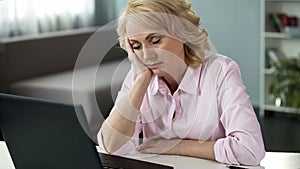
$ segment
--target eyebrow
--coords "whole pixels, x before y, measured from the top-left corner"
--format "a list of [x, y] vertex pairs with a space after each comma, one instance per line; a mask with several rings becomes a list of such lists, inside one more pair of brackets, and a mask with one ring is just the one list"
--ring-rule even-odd
[[[150, 37], [157, 34], [158, 33], [152, 33], [148, 35], [146, 35], [148, 36], [144, 39], [149, 40]], [[135, 43], [139, 42], [139, 41], [132, 39], [128, 39], [131, 41]]]

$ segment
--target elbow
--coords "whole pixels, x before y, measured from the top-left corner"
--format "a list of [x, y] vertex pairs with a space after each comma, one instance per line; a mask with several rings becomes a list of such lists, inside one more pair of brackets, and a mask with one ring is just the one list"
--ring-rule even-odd
[[111, 146], [104, 146], [105, 151], [109, 154], [114, 154], [117, 150]]
[[105, 145], [103, 146], [105, 151], [109, 154], [121, 156], [122, 155], [124, 155], [130, 152], [134, 147], [131, 145], [127, 143], [128, 144], [125, 144], [120, 147], [121, 146], [111, 145], [112, 144]]
[[100, 148], [104, 151], [109, 154], [114, 154], [118, 149], [116, 145], [116, 143], [114, 143], [114, 139], [110, 138], [104, 137], [102, 131], [100, 131], [97, 136], [97, 140]]
[[97, 137], [98, 139], [99, 144], [107, 153], [117, 155], [123, 155], [131, 151], [132, 151], [132, 149], [138, 145], [138, 140], [139, 138], [135, 136], [127, 136], [118, 132], [111, 128], [106, 128], [106, 125], [103, 125], [99, 132]]
[[103, 149], [103, 150], [109, 154], [116, 154], [121, 147], [131, 138], [121, 135], [113, 129], [108, 125], [102, 125], [102, 127], [99, 132], [97, 136], [97, 139], [99, 144]]
[[254, 165], [255, 166], [260, 165], [260, 163], [264, 157], [265, 155], [265, 150], [263, 149], [259, 151], [254, 154], [252, 159], [249, 160], [249, 164], [245, 164], [248, 165]]
[[252, 157], [249, 157], [248, 160], [240, 160], [240, 164], [245, 165], [256, 166], [260, 165], [260, 163], [263, 158], [265, 153], [262, 154], [264, 155], [256, 155], [258, 156], [252, 155]]
[[105, 151], [109, 154], [116, 154], [116, 152], [120, 149], [122, 145], [119, 145], [121, 144], [117, 142], [112, 140], [109, 141], [105, 139], [103, 141], [103, 147]]
[[131, 142], [130, 140], [126, 139], [127, 140], [123, 140], [120, 138], [112, 138], [108, 136], [106, 138], [104, 135], [103, 137], [101, 133], [98, 136], [99, 140], [98, 138], [99, 145], [106, 153], [116, 155], [123, 155], [131, 151], [134, 146], [130, 144]]
[[265, 151], [264, 146], [257, 146], [259, 145], [254, 146], [254, 145], [250, 146], [250, 145], [246, 146], [240, 143], [229, 141], [229, 139], [223, 139], [225, 140], [220, 140], [215, 144], [215, 148], [216, 160], [222, 163], [225, 163], [231, 165], [246, 165], [255, 166], [259, 165], [261, 161], [264, 157], [265, 155]]
[[257, 157], [256, 165], [259, 165], [261, 161], [262, 161], [265, 156], [265, 151], [263, 148], [262, 150], [258, 156]]
[[239, 149], [236, 153], [237, 160], [240, 165], [246, 165], [255, 166], [259, 165], [263, 158], [264, 158], [265, 154], [265, 150], [263, 148], [261, 149], [251, 150], [244, 147], [243, 148], [239, 148]]

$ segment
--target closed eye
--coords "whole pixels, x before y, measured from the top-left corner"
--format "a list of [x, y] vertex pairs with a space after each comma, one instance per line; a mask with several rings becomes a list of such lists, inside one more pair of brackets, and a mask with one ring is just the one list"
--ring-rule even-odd
[[141, 45], [137, 43], [135, 43], [131, 45], [134, 50], [140, 49]]
[[161, 42], [161, 38], [159, 37], [153, 36], [155, 37], [151, 37], [151, 43], [154, 44], [159, 44]]

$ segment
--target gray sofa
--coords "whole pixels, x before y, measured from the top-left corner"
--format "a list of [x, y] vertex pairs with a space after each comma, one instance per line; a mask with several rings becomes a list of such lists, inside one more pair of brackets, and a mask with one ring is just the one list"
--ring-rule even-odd
[[91, 136], [96, 142], [96, 135], [103, 121], [108, 115], [118, 91], [126, 75], [130, 68], [130, 64], [124, 51], [118, 47], [116, 32], [112, 29], [99, 30], [98, 28], [87, 28], [85, 29], [53, 33], [36, 37], [14, 38], [3, 40], [0, 43], [1, 78], [3, 82], [0, 87], [1, 92], [46, 99], [67, 103], [82, 105], [85, 112]]

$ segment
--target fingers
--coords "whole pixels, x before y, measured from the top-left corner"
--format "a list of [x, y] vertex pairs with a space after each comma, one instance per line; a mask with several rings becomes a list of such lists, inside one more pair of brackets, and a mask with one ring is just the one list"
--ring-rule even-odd
[[157, 141], [150, 141], [145, 143], [144, 143], [140, 145], [136, 148], [136, 150], [142, 153], [151, 153], [149, 154], [159, 153], [158, 146], [155, 146], [156, 142]]
[[147, 142], [146, 142], [138, 146], [136, 149], [138, 151], [148, 148], [154, 146], [152, 144], [156, 141], [149, 141]]
[[[125, 39], [125, 44], [127, 51], [129, 59], [132, 63], [134, 62], [136, 62], [136, 55], [133, 50], [130, 43], [128, 38]], [[135, 64], [137, 63], [133, 63]]]
[[139, 65], [137, 64], [143, 64], [138, 58], [134, 51], [133, 50], [130, 43], [128, 37], [125, 41], [125, 44], [127, 51], [129, 59], [134, 65], [135, 67]]
[[125, 46], [127, 50], [128, 56], [130, 61], [135, 65], [137, 64], [137, 57], [132, 48], [128, 38], [126, 38], [125, 41]]
[[136, 61], [137, 57], [132, 48], [130, 42], [128, 38], [125, 39], [125, 44], [127, 51], [129, 59], [133, 64], [136, 64], [137, 60]]
[[157, 140], [152, 140], [144, 143], [140, 145], [136, 148], [136, 150], [142, 153], [160, 154], [177, 154], [176, 151], [177, 151], [176, 149], [178, 145], [182, 140], [178, 139], [167, 140], [163, 139], [159, 139]]
[[140, 74], [146, 72], [148, 73], [148, 75], [150, 74], [151, 76], [151, 72], [149, 71], [147, 72], [148, 69], [143, 63], [140, 59], [136, 54], [132, 48], [128, 38], [125, 39], [125, 44], [130, 62], [132, 63], [134, 67], [135, 77]]
[[157, 148], [153, 147], [149, 148], [143, 149], [141, 150], [137, 150], [141, 153], [152, 154], [161, 154], [163, 153], [159, 153]]
[[136, 148], [136, 150], [142, 153], [161, 154], [162, 154], [166, 153], [169, 149], [167, 143], [168, 145], [168, 140], [164, 140], [158, 139], [160, 140], [154, 140], [146, 142], [140, 145]]
[[132, 48], [128, 38], [126, 38], [125, 41], [125, 46], [127, 50], [127, 52], [129, 56], [133, 54], [134, 54], [134, 52]]

